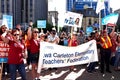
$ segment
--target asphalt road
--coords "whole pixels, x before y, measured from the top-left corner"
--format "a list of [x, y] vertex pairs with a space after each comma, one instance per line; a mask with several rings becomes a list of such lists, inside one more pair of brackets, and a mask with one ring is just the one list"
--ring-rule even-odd
[[[65, 67], [59, 68], [56, 70], [52, 69], [54, 70], [45, 69], [47, 70], [42, 70], [40, 77], [41, 80], [120, 80], [120, 71], [115, 71], [113, 70], [113, 66], [111, 66], [111, 69], [112, 73], [109, 73], [105, 72], [105, 74], [100, 73], [99, 66], [96, 66], [96, 70], [92, 73], [90, 73], [86, 71], [86, 66], [88, 65], [78, 65], [80, 66], [75, 66], [74, 70], [75, 69], [77, 70], [71, 71], [70, 71], [69, 67]], [[27, 71], [27, 80], [33, 80], [31, 79], [31, 75], [30, 72], [32, 71]], [[8, 75], [7, 75], [3, 77], [2, 80], [10, 80], [10, 79]], [[21, 76], [20, 78], [18, 73], [17, 78], [17, 80], [21, 80]]]

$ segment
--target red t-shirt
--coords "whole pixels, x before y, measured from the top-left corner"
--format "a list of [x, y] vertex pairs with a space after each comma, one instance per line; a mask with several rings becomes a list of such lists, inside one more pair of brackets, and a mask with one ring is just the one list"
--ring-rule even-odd
[[0, 33], [0, 41], [3, 41], [1, 38], [2, 33], [1, 35]]
[[38, 53], [39, 51], [40, 45], [40, 41], [38, 40], [31, 39], [30, 42], [30, 52], [34, 54], [34, 53]]
[[68, 43], [70, 43], [70, 41], [72, 41], [71, 45], [72, 46], [77, 46], [78, 45], [78, 41], [76, 40], [73, 41], [71, 38], [69, 41], [68, 39]]
[[115, 42], [116, 42], [115, 38], [111, 38], [112, 45], [111, 50], [112, 52], [116, 52], [116, 48], [117, 46]]
[[16, 43], [18, 42], [12, 41], [10, 40], [8, 44], [9, 44], [10, 50], [9, 48], [8, 59], [8, 63], [11, 64], [19, 64], [23, 63], [23, 56], [22, 51], [23, 51], [25, 47], [23, 43], [22, 45], [22, 42]]

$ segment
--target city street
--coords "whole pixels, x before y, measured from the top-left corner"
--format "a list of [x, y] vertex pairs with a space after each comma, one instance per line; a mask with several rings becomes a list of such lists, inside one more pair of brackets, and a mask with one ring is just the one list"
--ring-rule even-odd
[[[119, 5], [120, 0], [0, 0], [0, 58], [0, 80], [11, 80], [10, 77], [17, 79], [15, 80], [23, 80], [21, 79], [28, 80], [35, 80], [39, 77], [40, 80], [120, 80], [120, 64], [119, 66], [120, 58], [120, 3]], [[29, 69], [27, 68], [30, 63], [33, 66]], [[97, 62], [97, 66], [95, 63], [98, 61], [100, 61], [101, 66]], [[41, 74], [37, 75], [36, 69]], [[95, 71], [90, 71], [92, 70], [95, 68]], [[17, 72], [19, 71], [22, 75]], [[111, 64], [109, 67], [109, 62]], [[10, 73], [12, 74], [11, 77]], [[104, 71], [105, 68], [105, 73]]]
[[[75, 69], [77, 70], [71, 71], [70, 72], [69, 67], [59, 68], [56, 70], [47, 70], [49, 69], [45, 70], [42, 70], [40, 78], [42, 80], [119, 80], [120, 78], [120, 71], [114, 71], [112, 65], [111, 67], [112, 73], [107, 73], [106, 71], [104, 75], [100, 73], [100, 71], [98, 67], [96, 67], [96, 70], [92, 73], [88, 73], [85, 68], [86, 68], [86, 65], [81, 65], [79, 66], [75, 66]], [[31, 77], [30, 71], [27, 71], [27, 80], [32, 80]], [[1, 80], [9, 80], [9, 78], [10, 77], [6, 76]], [[19, 75], [18, 73], [17, 80], [21, 80], [21, 77], [20, 79]]]

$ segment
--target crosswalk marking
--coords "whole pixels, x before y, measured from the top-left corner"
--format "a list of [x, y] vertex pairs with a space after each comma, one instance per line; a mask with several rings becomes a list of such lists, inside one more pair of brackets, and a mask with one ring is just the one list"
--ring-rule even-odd
[[73, 72], [73, 71], [69, 74], [68, 75], [65, 79], [66, 80], [76, 80], [79, 76], [83, 75], [82, 74], [85, 70], [86, 69], [81, 69], [80, 71], [76, 73], [77, 72]]
[[[48, 75], [44, 76], [40, 76], [40, 79], [43, 80], [49, 80], [60, 77], [61, 76], [68, 72], [69, 70], [65, 71], [60, 71], [62, 72], [58, 74], [54, 74], [56, 73], [54, 72]], [[73, 71], [68, 74], [64, 80], [76, 80], [79, 76], [83, 75], [82, 74], [85, 70], [86, 69], [82, 69], [78, 72], [75, 72]]]
[[[44, 76], [40, 76], [40, 79], [43, 80], [50, 80], [61, 76], [70, 70], [66, 70], [68, 71], [61, 71], [61, 73], [57, 74], [55, 74], [55, 72], [52, 73], [48, 75]], [[52, 76], [50, 75], [52, 74]]]

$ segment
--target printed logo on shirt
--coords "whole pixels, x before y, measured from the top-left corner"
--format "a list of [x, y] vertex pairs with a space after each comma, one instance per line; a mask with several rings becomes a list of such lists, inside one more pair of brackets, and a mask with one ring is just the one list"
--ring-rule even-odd
[[14, 46], [17, 47], [17, 45], [18, 44], [14, 43]]

